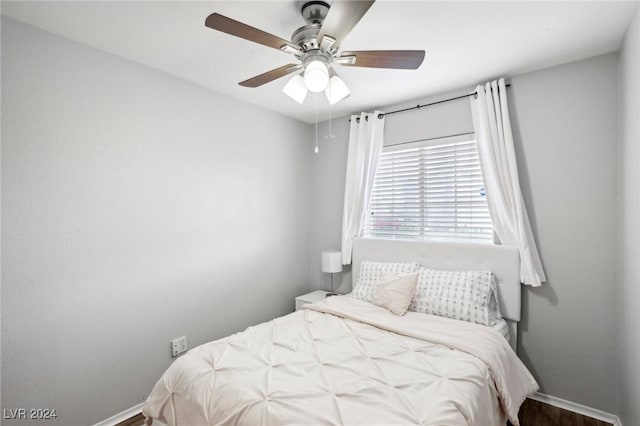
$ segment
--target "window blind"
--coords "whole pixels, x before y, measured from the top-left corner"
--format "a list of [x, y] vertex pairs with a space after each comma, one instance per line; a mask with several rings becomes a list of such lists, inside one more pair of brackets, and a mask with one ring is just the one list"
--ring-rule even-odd
[[374, 181], [370, 206], [362, 235], [370, 237], [429, 240], [434, 241], [484, 243], [491, 244], [493, 240], [492, 224], [490, 219], [475, 140], [472, 135], [464, 138], [449, 138], [433, 141], [385, 147], [379, 161]]

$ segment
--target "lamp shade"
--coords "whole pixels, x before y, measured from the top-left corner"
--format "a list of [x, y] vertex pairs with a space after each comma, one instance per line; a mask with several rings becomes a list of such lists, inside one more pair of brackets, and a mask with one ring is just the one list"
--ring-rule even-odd
[[350, 92], [343, 80], [333, 71], [327, 87], [325, 90], [325, 94], [330, 104], [333, 105], [348, 96], [349, 96]]
[[329, 74], [327, 66], [322, 62], [318, 60], [314, 60], [305, 65], [304, 78], [304, 83], [309, 91], [317, 93], [325, 90], [329, 82]]
[[342, 261], [341, 252], [338, 250], [327, 250], [322, 252], [322, 268], [321, 266], [322, 272], [329, 273], [334, 273], [342, 271]]
[[304, 79], [299, 74], [291, 78], [289, 82], [283, 87], [283, 92], [298, 103], [302, 104], [306, 96], [308, 91], [305, 85]]

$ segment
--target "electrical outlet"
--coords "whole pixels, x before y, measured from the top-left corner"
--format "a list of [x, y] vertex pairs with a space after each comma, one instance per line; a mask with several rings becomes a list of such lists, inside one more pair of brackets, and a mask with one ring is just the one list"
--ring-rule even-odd
[[171, 341], [172, 356], [175, 357], [182, 353], [186, 352], [187, 350], [187, 340], [186, 336], [182, 336], [180, 337], [175, 339]]

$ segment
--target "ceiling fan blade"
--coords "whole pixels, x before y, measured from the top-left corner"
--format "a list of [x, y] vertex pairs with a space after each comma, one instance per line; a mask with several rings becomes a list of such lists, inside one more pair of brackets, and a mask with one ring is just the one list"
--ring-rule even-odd
[[344, 0], [334, 0], [324, 20], [320, 31], [317, 38], [318, 42], [321, 43], [324, 36], [328, 36], [336, 40], [334, 47], [339, 46], [344, 38], [348, 35], [355, 26], [366, 13], [376, 0], [371, 0], [367, 1], [363, 0], [352, 1]]
[[241, 86], [255, 88], [287, 75], [292, 73], [303, 68], [301, 64], [288, 64], [281, 67], [271, 70], [259, 75], [241, 82], [239, 83]]
[[288, 46], [298, 50], [300, 49], [288, 41], [276, 36], [232, 19], [224, 16], [217, 13], [213, 13], [206, 18], [205, 25], [210, 28], [244, 39], [260, 44], [280, 50], [284, 46]]
[[[425, 56], [425, 51], [421, 50], [383, 50], [373, 51], [348, 51], [342, 52], [341, 56], [335, 61], [346, 66], [380, 68], [405, 69], [415, 69], [419, 68], [423, 61]], [[354, 57], [356, 61], [341, 61], [340, 58]]]

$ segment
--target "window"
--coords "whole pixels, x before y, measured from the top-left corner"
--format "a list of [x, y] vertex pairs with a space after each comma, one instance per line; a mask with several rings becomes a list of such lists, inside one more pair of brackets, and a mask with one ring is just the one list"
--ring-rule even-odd
[[491, 244], [493, 240], [492, 225], [488, 210], [475, 139], [473, 134], [384, 147], [378, 165], [373, 187], [370, 207], [365, 223], [364, 236], [373, 237]]

